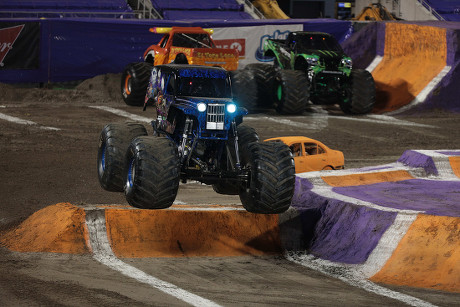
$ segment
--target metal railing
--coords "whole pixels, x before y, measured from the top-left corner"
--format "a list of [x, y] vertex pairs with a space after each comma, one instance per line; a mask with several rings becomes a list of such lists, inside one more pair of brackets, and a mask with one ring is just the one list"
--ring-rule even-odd
[[245, 12], [246, 12], [256, 19], [266, 19], [264, 15], [248, 0], [236, 0], [239, 4], [243, 4]]
[[10, 16], [10, 18], [17, 17], [33, 17], [42, 18], [40, 17], [49, 18], [64, 18], [83, 17], [96, 18], [94, 17], [105, 18], [114, 18], [118, 19], [131, 18], [137, 18], [137, 14], [134, 12], [104, 12], [82, 11], [41, 11], [37, 10], [25, 11], [5, 10], [0, 12], [0, 16]]
[[128, 5], [138, 14], [140, 19], [163, 19], [163, 16], [155, 9], [150, 0], [127, 0]]
[[445, 19], [430, 6], [426, 1], [422, 0], [417, 0], [420, 4], [426, 8], [429, 12], [439, 20], [445, 21]]

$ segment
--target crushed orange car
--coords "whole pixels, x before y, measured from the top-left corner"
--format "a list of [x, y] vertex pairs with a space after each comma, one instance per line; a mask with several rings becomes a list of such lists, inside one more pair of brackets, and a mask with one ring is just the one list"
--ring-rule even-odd
[[344, 154], [340, 151], [331, 149], [323, 143], [311, 138], [300, 136], [289, 136], [285, 137], [280, 137], [267, 139], [264, 141], [280, 141], [289, 146], [294, 156], [295, 168], [296, 173], [325, 170], [331, 170], [344, 169]]

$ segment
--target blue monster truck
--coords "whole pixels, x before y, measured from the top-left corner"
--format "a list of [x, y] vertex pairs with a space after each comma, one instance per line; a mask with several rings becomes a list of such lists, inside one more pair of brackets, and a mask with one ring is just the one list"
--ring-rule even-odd
[[232, 99], [231, 80], [229, 73], [224, 68], [174, 64], [155, 66], [152, 71], [144, 108], [148, 105], [155, 105], [157, 120], [152, 121], [153, 135], [148, 136], [144, 126], [138, 123], [115, 123], [106, 125], [101, 133], [98, 154], [98, 170], [99, 180], [103, 188], [110, 191], [124, 191], [127, 201], [133, 206], [146, 209], [158, 209], [171, 207], [176, 197], [180, 181], [192, 180], [211, 185], [218, 194], [239, 195], [244, 208], [249, 212], [269, 214], [284, 212], [289, 208], [294, 191], [295, 173], [293, 157], [288, 147], [280, 142], [258, 142], [259, 138], [254, 129], [242, 123], [247, 110], [238, 106]]

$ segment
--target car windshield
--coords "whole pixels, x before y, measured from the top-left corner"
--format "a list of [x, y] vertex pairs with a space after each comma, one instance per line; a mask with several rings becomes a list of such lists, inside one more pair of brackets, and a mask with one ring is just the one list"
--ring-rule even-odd
[[204, 76], [180, 76], [178, 79], [178, 88], [177, 88], [179, 95], [184, 96], [200, 97], [217, 98], [231, 98], [231, 91], [229, 83], [228, 78], [222, 78], [222, 74], [217, 74], [212, 77], [208, 74]]
[[215, 48], [215, 46], [212, 42], [208, 34], [184, 33], [177, 33], [173, 36], [173, 40], [172, 45], [176, 47], [195, 48]]
[[315, 34], [311, 35], [296, 35], [293, 39], [296, 44], [296, 48], [299, 50], [326, 50], [339, 52], [343, 52], [341, 47], [338, 43], [333, 37]]

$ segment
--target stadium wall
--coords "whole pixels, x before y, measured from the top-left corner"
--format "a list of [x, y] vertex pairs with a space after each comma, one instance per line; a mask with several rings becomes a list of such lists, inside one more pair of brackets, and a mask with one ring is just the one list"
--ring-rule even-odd
[[[229, 46], [249, 51], [240, 58], [241, 66], [256, 61], [256, 52], [260, 49], [263, 38], [287, 36], [287, 31], [302, 30], [330, 32], [342, 43], [352, 32], [352, 22], [329, 19], [300, 19], [278, 20], [198, 21], [140, 20], [71, 18], [65, 19], [29, 19], [0, 19], [0, 58], [0, 83], [53, 83], [87, 79], [97, 75], [121, 72], [127, 63], [141, 61], [143, 54], [148, 45], [157, 43], [163, 36], [149, 32], [150, 27], [193, 26], [210, 27], [215, 29], [214, 39], [228, 42], [228, 38], [237, 44], [230, 42]], [[31, 24], [36, 25], [34, 34], [25, 31]], [[12, 29], [25, 25], [19, 34]], [[23, 64], [32, 60], [35, 65]], [[281, 27], [283, 31], [276, 31]], [[29, 50], [36, 50], [32, 54]]]

